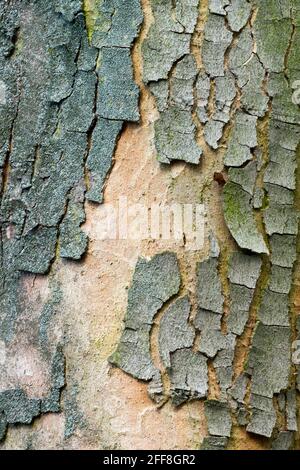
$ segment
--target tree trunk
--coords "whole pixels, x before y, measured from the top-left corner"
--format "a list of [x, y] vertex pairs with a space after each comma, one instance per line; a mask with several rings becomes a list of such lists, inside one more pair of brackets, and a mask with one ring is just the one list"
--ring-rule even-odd
[[0, 348], [0, 436], [2, 449], [299, 449], [300, 333], [300, 287], [298, 221], [300, 194], [299, 153], [300, 117], [300, 0], [12, 0], [0, 0], [0, 173], [1, 195]]

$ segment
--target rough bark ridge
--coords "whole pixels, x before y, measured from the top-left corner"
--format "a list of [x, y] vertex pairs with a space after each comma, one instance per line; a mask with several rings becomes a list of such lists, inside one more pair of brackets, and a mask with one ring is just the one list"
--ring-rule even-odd
[[[143, 102], [146, 96], [155, 101], [157, 117], [153, 125], [155, 147], [158, 161], [169, 170], [173, 160], [186, 162], [195, 176], [209, 168], [202, 190], [216, 191], [214, 178], [222, 182], [222, 205], [226, 227], [210, 228], [210, 248], [196, 260], [193, 289], [188, 286], [176, 252], [166, 251], [137, 261], [129, 291], [125, 325], [119, 344], [108, 360], [135, 378], [148, 383], [148, 393], [159, 409], [170, 400], [175, 407], [196, 400], [204, 404], [207, 431], [203, 441], [195, 444], [203, 449], [241, 448], [238, 438], [251, 439], [254, 434], [261, 448], [285, 449], [299, 448], [298, 421], [300, 370], [292, 360], [293, 342], [300, 338], [300, 318], [297, 310], [299, 187], [298, 165], [300, 134], [299, 112], [294, 85], [300, 75], [299, 56], [300, 0], [295, 0], [100, 0], [4, 1], [0, 2], [0, 80], [6, 95], [0, 106], [1, 233], [0, 312], [0, 439], [4, 438], [10, 425], [31, 423], [44, 413], [64, 411], [64, 438], [68, 439], [76, 430], [85, 427], [85, 417], [77, 405], [78, 383], [67, 388], [65, 352], [69, 344], [65, 321], [60, 315], [65, 299], [53, 268], [59, 257], [79, 261], [88, 249], [87, 235], [82, 230], [88, 202], [103, 203], [103, 191], [125, 123], [145, 121]], [[28, 275], [49, 275], [49, 293], [41, 311], [36, 312], [28, 300]], [[38, 372], [31, 382], [20, 378], [18, 359], [28, 349], [34, 357]], [[231, 235], [226, 244], [219, 233], [227, 227]], [[40, 369], [48, 370], [42, 380]]]

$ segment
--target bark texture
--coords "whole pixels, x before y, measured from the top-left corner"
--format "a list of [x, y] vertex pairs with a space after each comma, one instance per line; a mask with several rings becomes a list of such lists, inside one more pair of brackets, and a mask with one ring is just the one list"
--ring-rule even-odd
[[[299, 209], [300, 77], [300, 0], [0, 0], [0, 175], [1, 179], [0, 364], [0, 448], [243, 449], [299, 449], [300, 333]], [[185, 236], [180, 240], [133, 240], [124, 235], [120, 240], [101, 239], [105, 202], [114, 206], [124, 194], [132, 204], [205, 204], [205, 238], [203, 248], [191, 249]]]

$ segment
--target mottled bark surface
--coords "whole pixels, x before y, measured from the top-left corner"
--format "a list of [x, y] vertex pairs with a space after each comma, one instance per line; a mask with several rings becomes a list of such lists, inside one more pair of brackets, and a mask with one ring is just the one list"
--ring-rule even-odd
[[[0, 353], [0, 449], [70, 449], [299, 449], [300, 333], [299, 209], [300, 75], [300, 0], [0, 0], [0, 172], [1, 192]], [[192, 248], [185, 234], [181, 239], [134, 239], [128, 233], [111, 240], [102, 236], [106, 208], [119, 204], [121, 195], [132, 205], [204, 204], [205, 236], [203, 246]]]

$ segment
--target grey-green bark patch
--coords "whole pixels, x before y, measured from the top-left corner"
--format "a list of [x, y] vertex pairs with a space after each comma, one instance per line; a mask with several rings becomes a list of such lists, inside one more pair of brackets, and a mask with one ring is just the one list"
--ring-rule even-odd
[[154, 21], [142, 46], [143, 64], [143, 76], [146, 83], [151, 82], [155, 82], [162, 79], [167, 79], [172, 66], [182, 57], [189, 52], [191, 35], [194, 30], [198, 15], [197, 7], [198, 5], [198, 0], [191, 0], [188, 10], [184, 6], [184, 2], [176, 2], [176, 7], [174, 12], [172, 1], [153, 0], [151, 4]]
[[254, 289], [250, 289], [246, 287], [233, 284], [230, 287], [230, 297], [231, 301], [229, 315], [228, 314], [227, 324], [229, 331], [237, 335], [241, 335], [243, 332], [247, 321], [249, 316], [249, 310], [253, 297]]
[[176, 106], [181, 109], [189, 109], [190, 111], [194, 103], [193, 88], [194, 83], [197, 72], [196, 62], [192, 54], [187, 54], [177, 63], [171, 76], [169, 81], [170, 85], [170, 97], [169, 95], [170, 104]]
[[230, 1], [228, 0], [210, 0], [209, 3], [209, 10], [212, 14], [213, 13], [220, 15], [226, 15], [226, 8], [230, 3]]
[[208, 382], [207, 359], [201, 354], [197, 352], [193, 352], [192, 349], [179, 349], [171, 354], [170, 381], [171, 379], [171, 398], [175, 406], [178, 406], [190, 399], [198, 399], [206, 396], [208, 389]]
[[[219, 148], [219, 143], [223, 135], [225, 124], [229, 122], [232, 103], [237, 93], [234, 77], [230, 72], [226, 71], [224, 76], [215, 77], [214, 79], [210, 78], [205, 74], [199, 74], [196, 84], [197, 99], [198, 101], [197, 108], [197, 114], [200, 122], [205, 123], [204, 130], [204, 136], [208, 145], [214, 149]], [[209, 105], [209, 100], [211, 104]]]
[[224, 450], [227, 446], [228, 442], [228, 438], [224, 437], [210, 436], [206, 437], [205, 437], [203, 441], [201, 446], [201, 450], [211, 450], [213, 451], [218, 450]]
[[271, 276], [269, 284], [269, 288], [271, 291], [283, 294], [288, 294], [290, 290], [290, 288], [292, 284], [292, 271], [293, 270], [284, 268], [277, 266], [272, 266], [271, 271]]
[[57, 237], [57, 228], [51, 228], [41, 227], [32, 230], [21, 239], [17, 265], [17, 269], [34, 273], [45, 274], [48, 270], [54, 255]]
[[176, 255], [167, 252], [162, 254], [157, 255], [150, 260], [140, 259], [137, 264], [135, 270], [132, 283], [128, 293], [128, 301], [127, 312], [125, 318], [125, 327], [118, 347], [116, 351], [110, 358], [110, 362], [137, 378], [144, 380], [150, 380], [155, 374], [156, 370], [152, 361], [150, 351], [150, 333], [154, 317], [166, 301], [179, 292], [180, 276]]
[[97, 104], [99, 115], [103, 118], [122, 121], [139, 121], [139, 116], [138, 100], [139, 98], [139, 90], [133, 79], [133, 74], [131, 60], [130, 49], [119, 47], [105, 47], [101, 49], [100, 57], [99, 80], [98, 100]]
[[179, 109], [173, 106], [162, 112], [159, 120], [155, 123], [156, 141], [156, 148], [158, 156], [158, 160], [163, 163], [169, 163], [173, 160], [181, 160], [196, 164], [198, 163], [201, 155], [201, 151], [195, 141], [195, 135], [196, 129], [191, 116], [190, 112]]
[[263, 207], [265, 196], [265, 191], [261, 188], [255, 188], [252, 200], [252, 204], [254, 209], [260, 209]]
[[[6, 88], [6, 101], [0, 105], [0, 175], [1, 187], [0, 314], [1, 336], [8, 348], [17, 330], [16, 321], [31, 299], [25, 298], [23, 281], [27, 277], [22, 273], [47, 274], [56, 256], [79, 260], [87, 249], [87, 238], [80, 228], [85, 220], [84, 206], [88, 183], [90, 199], [101, 203], [104, 180], [111, 167], [115, 145], [124, 120], [139, 120], [138, 91], [133, 78], [130, 48], [140, 29], [143, 18], [139, 0], [128, 2], [121, 0], [97, 2], [95, 44], [89, 44], [82, 2], [78, 0], [60, 0], [32, 2], [19, 2], [16, 6], [0, 0], [0, 60], [1, 78]], [[16, 420], [30, 423], [36, 414], [60, 411], [60, 391], [64, 384], [64, 361], [62, 352], [53, 352], [54, 348], [48, 341], [48, 329], [51, 321], [59, 309], [60, 297], [46, 302], [40, 317], [40, 333], [29, 338], [29, 347], [38, 348], [50, 370], [49, 396], [36, 400], [35, 406], [21, 389], [3, 391], [6, 403], [4, 412], [0, 411], [2, 435], [8, 423]], [[114, 121], [118, 112], [121, 122]], [[102, 16], [104, 23], [98, 22]], [[100, 55], [102, 60], [98, 69]], [[108, 19], [111, 23], [107, 30]], [[23, 406], [24, 416], [20, 411]]]
[[83, 205], [84, 203], [84, 191], [82, 186], [80, 186], [71, 190], [71, 200], [68, 204], [65, 216], [60, 228], [60, 254], [62, 258], [67, 258], [77, 260], [81, 259], [86, 250], [88, 241], [86, 236], [80, 228], [81, 224], [85, 223], [85, 213]]
[[208, 74], [213, 77], [224, 76], [224, 56], [226, 51], [232, 40], [232, 34], [226, 27], [225, 21], [223, 17], [215, 14], [210, 14], [206, 23], [204, 33], [204, 40], [202, 48], [202, 57], [205, 69]]
[[248, 380], [246, 375], [243, 372], [242, 374], [238, 376], [230, 390], [230, 394], [233, 399], [240, 403], [244, 403], [244, 401], [247, 389], [247, 384]]
[[231, 419], [230, 413], [230, 409], [227, 403], [220, 402], [216, 400], [207, 400], [205, 403], [205, 413], [207, 420], [208, 430], [211, 435], [226, 437], [230, 437], [232, 424]]
[[256, 434], [267, 437], [271, 437], [276, 421], [276, 413], [273, 404], [272, 399], [263, 396], [253, 395], [251, 397], [251, 419], [250, 423], [247, 427], [247, 431]]
[[209, 258], [209, 259], [197, 265], [197, 299], [199, 308], [205, 310], [214, 312], [220, 314], [223, 312], [224, 297], [222, 293], [221, 281], [219, 276], [218, 267], [218, 259], [213, 258]]
[[226, 336], [226, 340], [225, 347], [218, 352], [213, 362], [213, 365], [215, 369], [217, 378], [219, 384], [220, 390], [220, 399], [225, 401], [227, 398], [227, 393], [232, 384], [233, 372], [233, 365], [235, 349], [236, 341], [236, 335], [229, 333]]
[[293, 206], [289, 205], [280, 204], [276, 202], [270, 201], [268, 207], [264, 213], [264, 218], [266, 229], [268, 235], [279, 234], [283, 234], [296, 235], [298, 231], [298, 225], [299, 215]]
[[95, 13], [94, 24], [90, 33], [92, 45], [100, 49], [103, 47], [107, 47], [130, 48], [134, 38], [138, 35], [143, 19], [142, 8], [139, 0], [132, 0], [129, 2], [125, 0], [105, 0], [100, 2], [96, 2], [96, 9]]
[[254, 33], [257, 44], [257, 53], [259, 57], [266, 69], [277, 73], [284, 70], [284, 59], [286, 50], [291, 36], [292, 26], [290, 19], [284, 18], [279, 18], [274, 21], [270, 18], [266, 18], [265, 14], [267, 9], [265, 8], [260, 8], [254, 26]]
[[229, 182], [225, 186], [223, 194], [224, 200], [224, 210], [225, 220], [232, 235], [240, 247], [257, 253], [268, 253], [268, 249], [262, 235], [256, 226], [256, 222], [252, 211], [250, 195], [246, 192], [237, 184]]
[[196, 141], [196, 128], [193, 118], [194, 94], [194, 84], [197, 73], [196, 63], [191, 51], [191, 41], [198, 16], [198, 0], [190, 0], [187, 7], [185, 1], [179, 1], [174, 4], [170, 1], [165, 2], [158, 0], [152, 0], [151, 4], [154, 20], [142, 45], [143, 67], [143, 78], [155, 97], [160, 116], [155, 125], [155, 144], [159, 161], [163, 163], [169, 163], [173, 160], [181, 160], [195, 164], [199, 163], [202, 152]]
[[246, 191], [251, 195], [253, 195], [254, 188], [256, 180], [257, 174], [256, 162], [251, 162], [241, 168], [230, 168], [228, 173], [230, 181], [234, 183], [238, 184]]
[[64, 435], [67, 439], [71, 437], [74, 433], [77, 428], [85, 428], [85, 420], [84, 415], [79, 408], [77, 399], [78, 389], [77, 384], [71, 386], [73, 387], [65, 392], [67, 392], [65, 396], [64, 402], [65, 422]]
[[4, 413], [7, 423], [12, 424], [18, 423], [27, 424], [31, 423], [34, 417], [38, 416], [40, 413], [40, 400], [36, 399], [30, 399], [26, 396], [25, 392], [21, 389], [16, 389], [12, 390], [6, 390], [0, 393], [0, 407], [1, 413]]
[[296, 237], [292, 235], [279, 235], [275, 234], [270, 237], [271, 251], [271, 260], [272, 264], [279, 266], [288, 268], [292, 268], [297, 256], [296, 241]]
[[211, 358], [215, 357], [218, 351], [225, 349], [231, 344], [235, 337], [232, 335], [224, 335], [221, 331], [212, 329], [213, 330], [206, 329], [202, 331], [199, 348], [199, 351], [204, 354]]
[[51, 386], [49, 395], [41, 401], [41, 413], [54, 412], [60, 412], [60, 401], [61, 391], [65, 384], [65, 359], [62, 348], [59, 344], [51, 361], [51, 374], [50, 378], [51, 382]]
[[246, 114], [241, 112], [239, 112], [236, 117], [234, 130], [231, 137], [226, 155], [224, 161], [226, 165], [231, 166], [240, 166], [247, 161], [252, 159], [250, 149], [257, 147], [257, 141], [256, 130], [257, 118]]
[[167, 80], [160, 80], [156, 82], [152, 82], [149, 84], [149, 88], [152, 94], [155, 98], [156, 103], [157, 107], [160, 112], [166, 110], [168, 106], [169, 90], [169, 84]]
[[228, 21], [230, 27], [233, 31], [237, 32], [241, 30], [246, 24], [250, 16], [251, 10], [251, 4], [244, 0], [230, 0], [232, 1], [227, 3], [229, 4], [226, 9]]
[[231, 283], [241, 285], [250, 288], [254, 289], [261, 270], [262, 262], [260, 256], [251, 255], [247, 255], [241, 252], [236, 252], [230, 257], [229, 275], [229, 279]]
[[160, 323], [159, 338], [159, 346], [161, 358], [166, 368], [170, 368], [170, 354], [178, 349], [187, 348], [192, 347], [195, 334], [193, 327], [188, 323], [191, 306], [187, 297], [183, 297], [172, 303], [165, 313]]
[[92, 136], [91, 147], [87, 161], [87, 169], [89, 170], [90, 182], [90, 188], [86, 195], [87, 199], [91, 201], [100, 203], [103, 202], [103, 189], [106, 177], [112, 165], [112, 161], [116, 142], [122, 128], [122, 121], [113, 121], [100, 118], [97, 123]]
[[207, 311], [200, 308], [199, 307], [196, 316], [194, 320], [194, 324], [195, 328], [200, 330], [211, 329], [220, 330], [221, 324], [221, 315], [217, 314], [214, 312]]
[[173, 160], [183, 160], [187, 162], [196, 164], [198, 163], [202, 152], [196, 142], [196, 128], [192, 116], [192, 110], [194, 103], [194, 91], [193, 87], [197, 71], [195, 60], [191, 54], [187, 54], [176, 64], [168, 81], [154, 82], [152, 89], [158, 98], [158, 107], [160, 111], [160, 118], [155, 124], [155, 143], [159, 161], [163, 163], [169, 163]]
[[288, 384], [290, 361], [290, 347], [291, 333], [289, 328], [284, 326], [275, 326], [265, 325], [259, 321], [254, 334], [252, 346], [249, 357], [247, 369], [252, 378], [252, 393], [260, 396], [272, 398], [274, 394], [279, 392], [287, 388]]
[[263, 293], [262, 301], [260, 307], [258, 314], [259, 318], [263, 324], [268, 325], [289, 326], [289, 299], [287, 294], [280, 293], [276, 292], [266, 289]]

